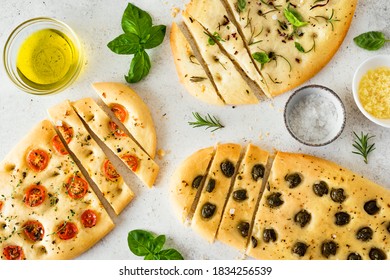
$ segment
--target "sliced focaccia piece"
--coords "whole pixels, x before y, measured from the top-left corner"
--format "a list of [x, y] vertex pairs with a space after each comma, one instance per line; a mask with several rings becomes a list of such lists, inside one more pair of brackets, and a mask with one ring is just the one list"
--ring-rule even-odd
[[226, 205], [218, 231], [217, 240], [221, 241], [238, 249], [244, 251], [246, 247], [249, 235], [251, 231], [253, 217], [257, 204], [261, 189], [269, 155], [269, 153], [260, 149], [256, 145], [249, 144], [245, 154], [240, 164], [236, 177], [233, 188]]
[[174, 61], [180, 82], [184, 85], [190, 94], [203, 101], [211, 104], [220, 105], [224, 105], [223, 99], [219, 96], [216, 89], [210, 80], [205, 70], [195, 56], [192, 48], [182, 32], [176, 23], [173, 23], [171, 29], [170, 40]]
[[198, 190], [202, 188], [204, 182], [207, 175], [207, 171], [214, 154], [214, 150], [213, 146], [208, 148], [202, 149], [196, 152], [184, 160], [179, 166], [174, 173], [171, 180], [171, 191], [172, 204], [174, 207], [174, 211], [181, 222], [185, 223], [190, 216], [193, 209], [192, 209]]
[[[98, 187], [107, 201], [109, 202], [116, 214], [120, 213], [134, 197], [134, 193], [124, 182], [122, 177], [117, 171], [100, 147], [87, 131], [82, 122], [68, 100], [67, 100], [49, 109], [48, 112], [52, 121], [56, 126], [71, 151], [88, 173], [89, 176]], [[68, 154], [58, 135], [54, 141], [56, 151], [61, 154]]]
[[261, 199], [247, 253], [253, 257], [261, 259], [390, 259], [390, 203], [390, 191], [383, 188], [346, 169], [326, 160], [306, 155], [285, 153], [279, 152], [274, 161], [266, 189]]
[[214, 241], [221, 219], [225, 203], [228, 197], [232, 181], [235, 175], [241, 151], [241, 146], [237, 144], [228, 143], [218, 145], [206, 179], [205, 184], [200, 195], [193, 217], [191, 224], [192, 228], [208, 241], [211, 243]]
[[215, 43], [219, 44], [224, 49], [231, 59], [231, 60], [236, 62], [243, 70], [247, 76], [261, 88], [266, 86], [248, 51], [244, 41], [234, 24], [230, 21], [227, 11], [220, 0], [192, 0], [186, 7], [186, 13], [194, 20], [200, 23], [210, 35], [214, 36], [217, 39]]
[[114, 225], [98, 198], [70, 156], [58, 153], [53, 144], [53, 140], [57, 135], [50, 121], [44, 120], [32, 129], [21, 142], [19, 142], [0, 165], [0, 225], [0, 259], [71, 259], [84, 252], [111, 231]]
[[86, 123], [98, 138], [129, 167], [146, 186], [152, 187], [156, 179], [160, 167], [155, 163], [151, 157], [130, 137], [126, 133], [119, 129], [117, 124], [112, 120], [108, 116], [92, 98], [85, 98], [72, 103], [78, 114]]
[[269, 90], [268, 95], [276, 96], [302, 84], [316, 74], [329, 62], [340, 46], [349, 28], [358, 0], [325, 1], [297, 1], [293, 2], [284, 0], [262, 1], [243, 1], [239, 6], [236, 0], [222, 0], [229, 6], [239, 27], [244, 35], [247, 44], [253, 57], [257, 58], [256, 62], [261, 71]]
[[156, 133], [152, 117], [149, 108], [139, 96], [129, 87], [121, 83], [109, 82], [100, 82], [91, 84], [103, 101], [113, 112], [118, 119], [130, 133], [139, 144], [153, 160], [155, 156], [157, 143], [156, 137]]
[[223, 54], [218, 45], [210, 37], [196, 20], [192, 19], [190, 15], [183, 11], [183, 19], [195, 42], [204, 61], [205, 61], [215, 83], [219, 93], [222, 97], [226, 104], [233, 105], [254, 104], [258, 103], [258, 99], [255, 95], [253, 91], [232, 62], [225, 54]]

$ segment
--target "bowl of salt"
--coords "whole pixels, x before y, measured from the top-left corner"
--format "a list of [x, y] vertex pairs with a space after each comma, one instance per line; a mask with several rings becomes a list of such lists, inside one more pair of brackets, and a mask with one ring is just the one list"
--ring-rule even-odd
[[319, 85], [309, 85], [296, 90], [290, 97], [285, 105], [284, 114], [284, 119], [286, 127], [291, 136], [301, 143], [310, 146], [323, 146], [329, 144], [339, 137], [345, 127], [346, 117], [344, 105], [338, 95], [332, 90], [326, 87]]

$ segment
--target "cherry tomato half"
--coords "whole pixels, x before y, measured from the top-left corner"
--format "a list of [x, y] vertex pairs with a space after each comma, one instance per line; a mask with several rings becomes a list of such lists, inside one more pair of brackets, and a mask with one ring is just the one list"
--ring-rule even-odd
[[28, 167], [32, 169], [33, 171], [38, 172], [43, 171], [47, 166], [49, 161], [49, 157], [48, 153], [40, 149], [34, 149], [30, 151], [27, 156], [27, 163]]
[[135, 172], [138, 168], [139, 161], [137, 157], [133, 155], [127, 154], [121, 157], [125, 162], [131, 170]]
[[71, 222], [64, 222], [57, 227], [57, 232], [56, 232], [58, 237], [63, 240], [68, 240], [73, 238], [77, 235], [78, 231], [77, 225]]
[[117, 172], [115, 168], [112, 164], [110, 160], [106, 159], [103, 163], [103, 172], [106, 178], [112, 181], [114, 181], [119, 178], [120, 178], [120, 174]]
[[24, 200], [25, 205], [29, 206], [30, 207], [35, 207], [40, 205], [44, 202], [46, 195], [46, 189], [41, 185], [32, 185], [27, 188], [25, 193]]
[[3, 254], [7, 260], [21, 260], [25, 259], [24, 253], [22, 247], [15, 245], [9, 245], [3, 249]]
[[84, 227], [89, 228], [91, 228], [95, 226], [97, 221], [97, 216], [95, 212], [95, 211], [88, 209], [89, 210], [85, 210], [81, 216], [81, 221]]
[[123, 137], [127, 136], [125, 132], [119, 128], [117, 124], [115, 122], [111, 121], [110, 120], [109, 125], [110, 131], [117, 137]]
[[65, 141], [68, 145], [71, 141], [74, 135], [74, 133], [73, 128], [66, 124], [63, 121], [61, 126], [57, 126], [57, 130], [58, 129], [65, 140]]
[[79, 199], [85, 196], [88, 190], [88, 184], [86, 180], [81, 177], [77, 175], [72, 175], [68, 180], [66, 184], [66, 189], [69, 196], [74, 199]]
[[40, 241], [43, 239], [44, 233], [45, 232], [44, 229], [43, 225], [38, 221], [30, 220], [31, 221], [27, 221], [23, 226], [24, 232], [27, 237], [32, 241], [35, 242]]
[[128, 113], [126, 109], [121, 105], [116, 103], [112, 103], [110, 107], [112, 112], [113, 112], [116, 117], [123, 123], [126, 119], [128, 115]]
[[52, 144], [55, 150], [61, 155], [67, 155], [68, 153], [68, 152], [65, 147], [60, 138], [59, 135], [55, 135], [52, 140]]

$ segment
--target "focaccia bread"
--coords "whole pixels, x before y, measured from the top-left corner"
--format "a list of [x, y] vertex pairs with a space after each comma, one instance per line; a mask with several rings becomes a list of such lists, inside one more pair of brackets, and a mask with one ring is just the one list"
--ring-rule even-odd
[[159, 169], [159, 167], [147, 153], [130, 137], [123, 131], [119, 129], [118, 125], [112, 120], [108, 116], [92, 98], [85, 98], [74, 102], [72, 104], [78, 114], [102, 142], [107, 145], [108, 148], [122, 160], [131, 171], [133, 171], [142, 182], [149, 187], [152, 187], [156, 179]]
[[[87, 131], [82, 122], [68, 100], [67, 100], [49, 109], [48, 112], [52, 121], [62, 136], [71, 152], [80, 162], [87, 172], [89, 176], [94, 182], [102, 193], [104, 197], [110, 204], [116, 214], [119, 214], [129, 203], [134, 197], [134, 193], [124, 182], [123, 178], [116, 170], [111, 162], [100, 147]], [[64, 155], [68, 153], [60, 139], [56, 137], [56, 151]]]
[[237, 144], [228, 143], [217, 145], [214, 158], [213, 159], [203, 188], [202, 189], [191, 223], [191, 227], [208, 241], [211, 243], [214, 241], [221, 219], [227, 196], [228, 197], [231, 185], [236, 172], [237, 167], [241, 152], [241, 146]]
[[130, 133], [132, 137], [133, 137], [152, 159], [154, 159], [156, 152], [157, 141], [155, 128], [151, 114], [148, 107], [136, 92], [129, 87], [121, 83], [109, 82], [101, 82], [97, 83], [93, 83], [92, 86], [103, 101], [111, 110], [118, 119]]
[[248, 251], [249, 256], [262, 259], [385, 259], [390, 257], [390, 192], [383, 188], [346, 169], [326, 160], [306, 155], [285, 153], [279, 152], [274, 161], [265, 191], [261, 199]]
[[18, 143], [0, 164], [0, 259], [69, 259], [74, 258], [88, 249], [113, 229], [114, 225], [98, 198], [70, 156], [58, 153], [53, 146], [53, 140], [57, 135], [50, 121], [46, 120], [41, 122], [30, 131], [22, 141]]
[[199, 99], [207, 103], [218, 105], [224, 105], [224, 101], [222, 100], [212, 82], [209, 78], [206, 72], [194, 54], [194, 52], [188, 41], [176, 23], [173, 23], [171, 28], [170, 41], [174, 61], [180, 82], [184, 85], [189, 93]]
[[252, 227], [252, 221], [254, 213], [256, 209], [262, 186], [269, 155], [269, 153], [252, 144], [249, 144], [238, 169], [234, 184], [226, 205], [218, 231], [217, 240], [244, 251], [247, 245], [250, 231], [251, 232]]

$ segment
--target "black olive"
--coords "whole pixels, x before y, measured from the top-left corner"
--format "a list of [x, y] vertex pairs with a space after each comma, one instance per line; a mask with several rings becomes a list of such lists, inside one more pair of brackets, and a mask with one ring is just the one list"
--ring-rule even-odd
[[233, 163], [228, 160], [226, 160], [222, 162], [220, 166], [221, 169], [223, 174], [227, 177], [229, 178], [232, 177], [235, 171], [235, 167], [234, 167]]
[[206, 191], [210, 193], [214, 190], [216, 183], [214, 179], [210, 179], [208, 182], [207, 186], [206, 187]]
[[192, 182], [192, 188], [198, 189], [202, 181], [203, 177], [204, 176], [200, 175], [196, 177]]
[[294, 218], [294, 221], [299, 224], [302, 228], [308, 223], [310, 222], [311, 218], [311, 214], [305, 210], [302, 210], [296, 214]]
[[313, 190], [316, 195], [320, 197], [321, 197], [328, 194], [329, 190], [327, 183], [323, 181], [320, 181], [320, 182], [313, 184]]
[[264, 177], [265, 169], [264, 165], [261, 164], [257, 164], [253, 166], [252, 170], [251, 174], [252, 172], [252, 178], [254, 181], [258, 181], [259, 178], [263, 178]]
[[385, 253], [380, 249], [376, 248], [372, 248], [369, 253], [369, 256], [371, 260], [386, 260], [387, 258]]
[[308, 247], [309, 247], [308, 245], [302, 242], [296, 242], [292, 249], [292, 252], [295, 254], [300, 255], [298, 256], [302, 257], [304, 256], [306, 252]]
[[380, 209], [380, 207], [378, 207], [377, 202], [376, 200], [371, 200], [367, 202], [364, 205], [364, 210], [370, 215], [374, 215], [378, 213]]
[[237, 228], [239, 231], [242, 237], [247, 237], [249, 233], [250, 225], [248, 222], [240, 222], [237, 227]]
[[253, 236], [251, 236], [252, 246], [254, 248], [256, 248], [258, 244], [258, 243], [257, 239]]
[[236, 201], [243, 201], [247, 199], [248, 198], [247, 193], [248, 192], [244, 189], [240, 189], [233, 192], [233, 199]]
[[264, 242], [269, 243], [271, 241], [275, 242], [277, 238], [276, 233], [274, 229], [265, 229], [263, 233], [263, 238]]
[[323, 242], [321, 246], [321, 251], [323, 256], [327, 258], [331, 255], [336, 255], [336, 254], [338, 247], [337, 243], [336, 243], [333, 241], [326, 241], [328, 242]]
[[281, 206], [284, 202], [281, 198], [280, 198], [282, 194], [278, 192], [274, 193], [271, 193], [271, 194], [267, 196], [267, 203], [269, 207], [274, 208]]
[[216, 205], [212, 204], [208, 202], [203, 205], [201, 213], [202, 217], [207, 219], [212, 217], [214, 214], [216, 209]]
[[353, 252], [355, 253], [350, 253], [347, 258], [347, 260], [362, 260], [362, 258], [360, 254]]
[[302, 181], [301, 175], [297, 173], [293, 173], [285, 176], [285, 181], [287, 181], [289, 185], [289, 188], [294, 188], [298, 186]]
[[350, 215], [348, 213], [344, 212], [337, 212], [335, 215], [335, 224], [339, 226], [342, 226], [348, 224], [350, 221]]
[[369, 227], [364, 227], [360, 229], [359, 229], [356, 235], [356, 237], [358, 240], [367, 241], [371, 240], [373, 236], [373, 230]]
[[344, 189], [340, 188], [336, 189], [332, 188], [330, 194], [331, 198], [334, 202], [341, 203], [346, 199], [346, 196], [344, 194]]

